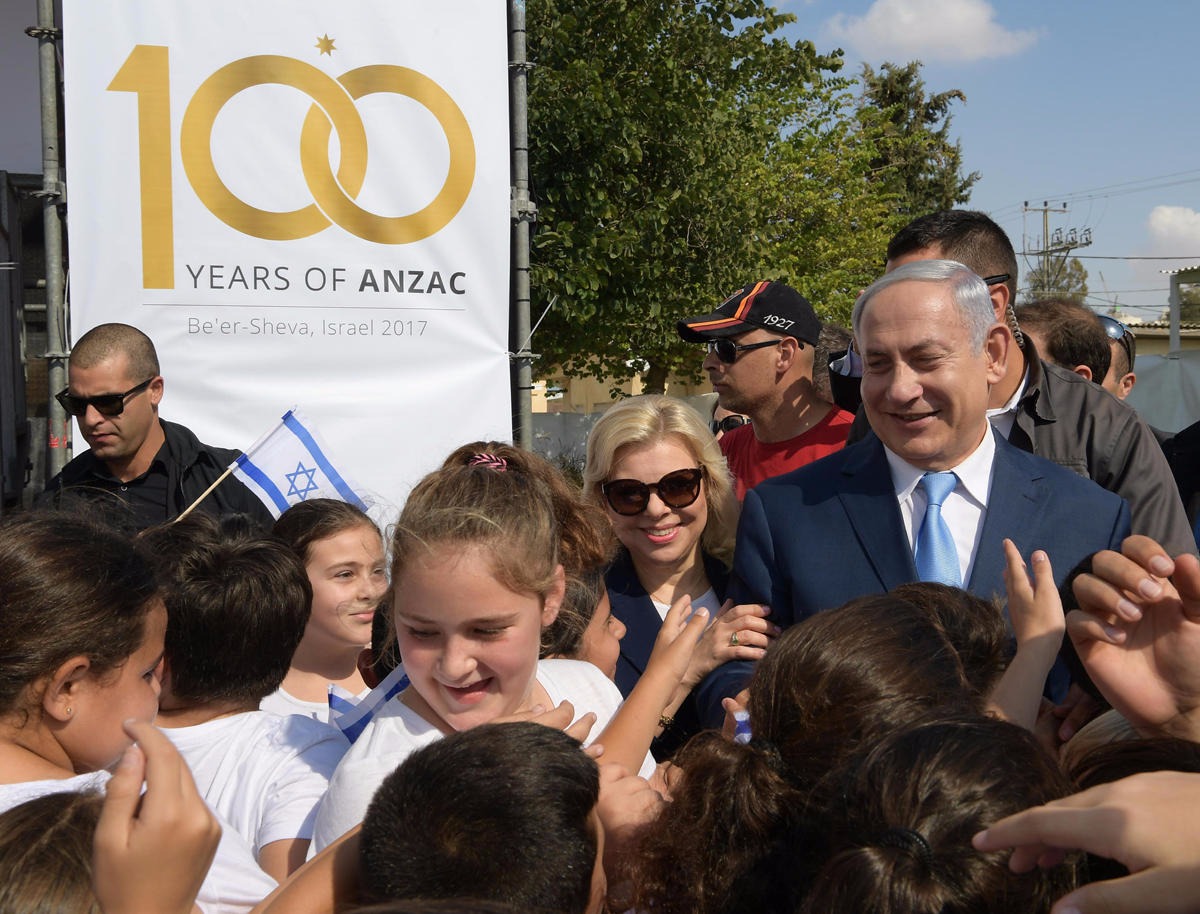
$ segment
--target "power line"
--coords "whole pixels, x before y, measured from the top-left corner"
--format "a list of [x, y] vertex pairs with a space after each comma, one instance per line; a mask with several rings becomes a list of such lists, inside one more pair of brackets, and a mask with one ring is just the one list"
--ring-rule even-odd
[[[1076, 259], [1111, 260], [1138, 261], [1146, 260], [1159, 261], [1168, 261], [1183, 260], [1195, 262], [1200, 262], [1200, 254], [1185, 256], [1151, 256], [1129, 255], [1069, 255]], [[1041, 251], [1022, 251], [1018, 254], [1028, 257], [1041, 255]]]

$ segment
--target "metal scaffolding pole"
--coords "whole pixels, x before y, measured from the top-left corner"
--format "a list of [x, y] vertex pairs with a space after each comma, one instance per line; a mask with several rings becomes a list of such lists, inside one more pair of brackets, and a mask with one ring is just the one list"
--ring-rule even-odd
[[512, 252], [511, 310], [510, 314], [513, 433], [514, 443], [526, 449], [532, 449], [532, 361], [536, 357], [529, 348], [532, 334], [530, 320], [530, 246], [531, 226], [536, 216], [536, 207], [529, 194], [527, 80], [529, 65], [526, 55], [525, 0], [509, 0], [509, 51], [512, 188], [511, 194]]
[[38, 25], [25, 31], [38, 40], [41, 112], [43, 184], [39, 194], [43, 210], [47, 336], [48, 384], [49, 388], [47, 433], [51, 446], [47, 448], [47, 480], [57, 474], [66, 463], [69, 426], [67, 416], [52, 394], [67, 386], [66, 370], [67, 348], [64, 291], [62, 206], [65, 202], [65, 189], [61, 169], [58, 98], [59, 94], [58, 46], [62, 31], [55, 24], [53, 0], [38, 0]]

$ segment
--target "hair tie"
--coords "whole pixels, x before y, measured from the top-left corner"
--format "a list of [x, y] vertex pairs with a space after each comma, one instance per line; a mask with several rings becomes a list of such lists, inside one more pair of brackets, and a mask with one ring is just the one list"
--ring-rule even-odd
[[508, 467], [508, 463], [506, 459], [489, 453], [476, 453], [471, 456], [466, 464], [469, 466], [482, 466], [500, 472], [505, 472]]
[[772, 742], [764, 738], [754, 737], [748, 742], [747, 746], [763, 755], [769, 766], [774, 771], [782, 777], [786, 777], [787, 771], [787, 765], [778, 747]]
[[933, 860], [932, 850], [926, 838], [917, 831], [907, 828], [890, 828], [881, 834], [876, 842], [880, 846], [894, 848], [903, 851], [920, 860], [926, 868], [931, 868]]

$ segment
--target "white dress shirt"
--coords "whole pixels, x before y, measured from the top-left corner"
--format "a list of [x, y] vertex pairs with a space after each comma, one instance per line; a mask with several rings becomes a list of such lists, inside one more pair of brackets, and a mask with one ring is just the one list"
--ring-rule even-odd
[[[943, 504], [941, 514], [955, 541], [963, 587], [967, 585], [980, 539], [986, 513], [991, 481], [995, 446], [992, 429], [990, 424], [978, 447], [957, 466], [949, 468], [957, 477], [956, 487]], [[927, 500], [924, 488], [917, 484], [927, 471], [909, 463], [885, 447], [885, 452], [910, 549], [914, 549], [920, 521], [925, 515]]]

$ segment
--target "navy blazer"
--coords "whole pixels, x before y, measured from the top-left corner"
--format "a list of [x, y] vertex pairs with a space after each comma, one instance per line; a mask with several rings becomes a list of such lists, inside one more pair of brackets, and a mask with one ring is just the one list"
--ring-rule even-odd
[[[623, 697], [627, 697], [645, 669], [662, 623], [662, 618], [637, 576], [631, 557], [626, 549], [622, 548], [606, 573], [605, 582], [613, 615], [626, 626], [626, 633], [620, 643], [620, 654], [617, 664], [615, 681]], [[718, 598], [723, 601], [729, 578], [729, 571], [720, 561], [705, 554], [703, 558], [706, 575]]]
[[[771, 606], [773, 620], [784, 627], [860, 596], [883, 592], [918, 579], [882, 443], [874, 435], [796, 471], [765, 481], [746, 495], [739, 524], [730, 595], [738, 603], [761, 602]], [[1102, 549], [1117, 549], [1130, 531], [1130, 511], [1124, 499], [1055, 464], [1016, 448], [996, 433], [996, 452], [986, 515], [967, 590], [983, 598], [1004, 597], [1002, 540], [1010, 537], [1026, 559], [1035, 548], [1047, 551], [1059, 587], [1079, 561]]]

